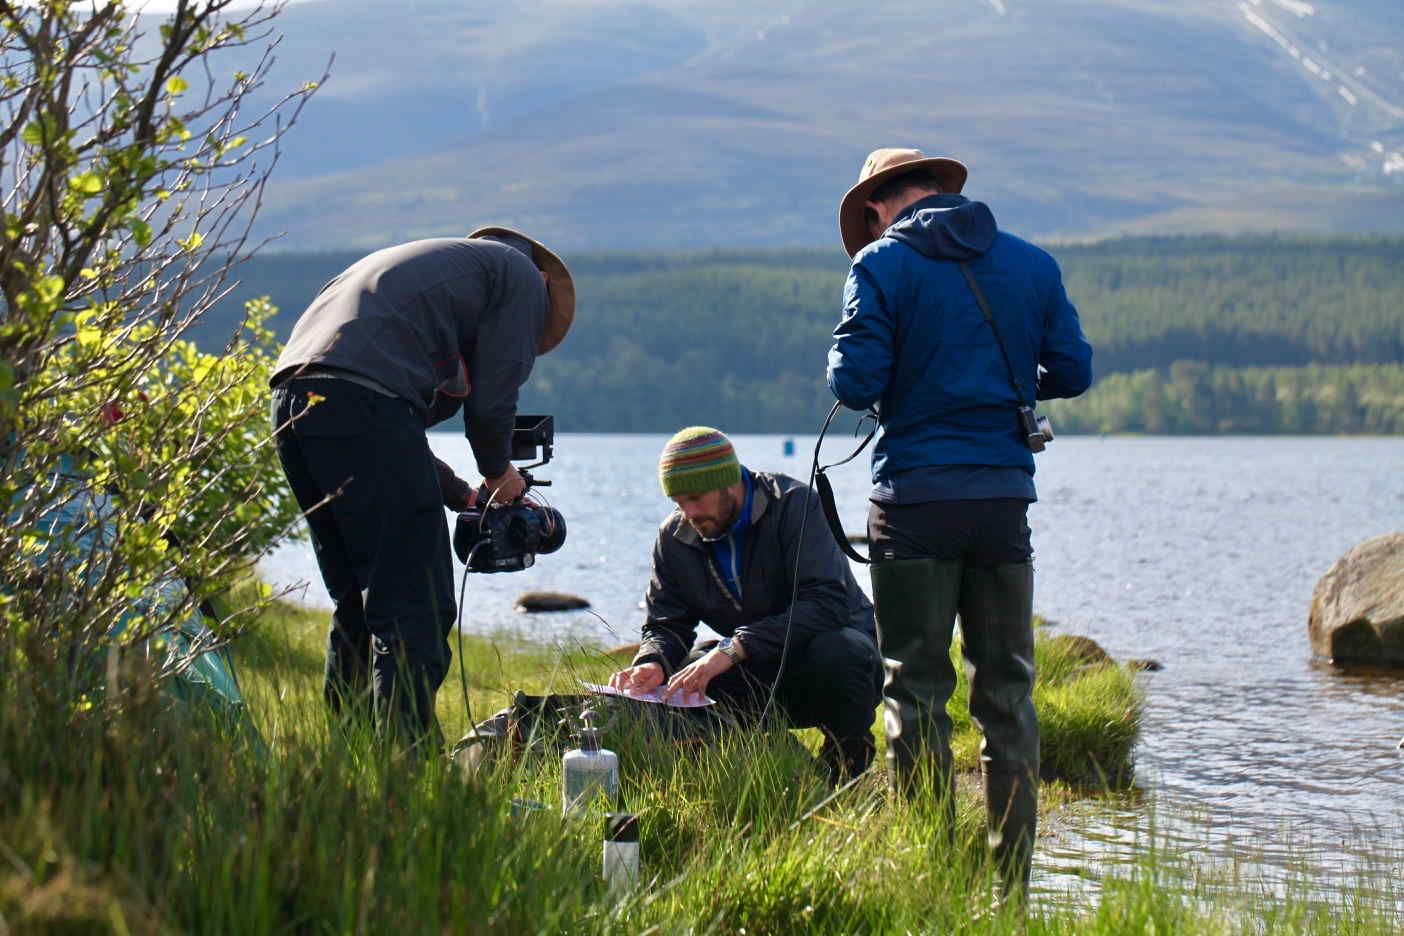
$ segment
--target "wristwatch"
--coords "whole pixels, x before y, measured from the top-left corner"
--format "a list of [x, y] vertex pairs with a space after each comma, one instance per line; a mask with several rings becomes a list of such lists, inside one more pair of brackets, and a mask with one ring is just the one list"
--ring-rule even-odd
[[729, 636], [720, 640], [715, 649], [719, 651], [730, 658], [733, 663], [740, 663], [742, 658], [739, 651], [740, 643]]

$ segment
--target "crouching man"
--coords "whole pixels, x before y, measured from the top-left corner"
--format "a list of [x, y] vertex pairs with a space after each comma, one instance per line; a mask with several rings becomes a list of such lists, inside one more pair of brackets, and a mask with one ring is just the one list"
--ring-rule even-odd
[[[820, 757], [834, 782], [866, 771], [875, 753], [871, 725], [881, 693], [882, 669], [875, 638], [874, 613], [824, 521], [818, 500], [803, 483], [785, 475], [751, 471], [740, 465], [728, 437], [713, 428], [693, 427], [678, 432], [664, 448], [658, 469], [663, 492], [678, 506], [660, 525], [655, 545], [640, 648], [631, 666], [612, 675], [610, 686], [625, 690], [705, 693], [745, 722], [760, 719], [773, 688], [773, 712], [783, 713], [793, 727], [820, 727], [825, 737]], [[700, 621], [723, 637], [710, 649], [692, 647]]]

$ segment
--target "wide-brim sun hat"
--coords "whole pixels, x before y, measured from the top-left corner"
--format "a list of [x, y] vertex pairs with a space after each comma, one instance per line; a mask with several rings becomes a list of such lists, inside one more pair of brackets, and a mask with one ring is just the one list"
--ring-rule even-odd
[[928, 171], [934, 176], [943, 193], [960, 193], [968, 175], [967, 167], [957, 160], [947, 157], [927, 157], [921, 150], [912, 148], [880, 148], [869, 154], [860, 172], [858, 181], [841, 200], [839, 212], [839, 227], [845, 250], [851, 257], [873, 240], [865, 218], [865, 208], [872, 192], [892, 177], [919, 170]]
[[532, 260], [538, 268], [546, 274], [549, 299], [547, 316], [537, 354], [545, 354], [561, 343], [572, 325], [575, 308], [575, 290], [572, 277], [567, 267], [557, 255], [539, 242], [513, 229], [499, 226], [488, 226], [479, 228], [468, 235], [469, 239], [496, 235], [520, 238], [532, 245]]

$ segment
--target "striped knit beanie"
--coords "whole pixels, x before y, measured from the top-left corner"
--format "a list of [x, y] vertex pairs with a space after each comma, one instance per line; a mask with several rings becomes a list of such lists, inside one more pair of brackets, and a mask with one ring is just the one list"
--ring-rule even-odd
[[729, 486], [741, 480], [740, 465], [731, 442], [721, 431], [709, 427], [695, 426], [678, 431], [665, 445], [659, 463], [659, 477], [664, 496], [700, 493]]

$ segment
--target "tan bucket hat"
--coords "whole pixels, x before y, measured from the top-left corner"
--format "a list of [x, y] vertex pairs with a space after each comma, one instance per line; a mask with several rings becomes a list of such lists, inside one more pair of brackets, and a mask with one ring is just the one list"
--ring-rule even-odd
[[957, 160], [946, 157], [927, 157], [920, 149], [902, 148], [880, 148], [869, 154], [860, 172], [858, 183], [852, 187], [842, 199], [839, 212], [839, 228], [845, 248], [850, 258], [872, 241], [864, 215], [865, 207], [871, 193], [884, 182], [898, 175], [917, 170], [928, 170], [935, 176], [943, 193], [960, 193], [968, 175], [967, 167]]
[[557, 346], [564, 338], [572, 325], [575, 308], [575, 291], [572, 276], [562, 260], [553, 252], [537, 241], [513, 229], [497, 226], [486, 226], [469, 233], [468, 238], [477, 238], [492, 235], [502, 235], [520, 238], [532, 244], [534, 264], [546, 274], [549, 298], [547, 317], [537, 354], [545, 354]]

